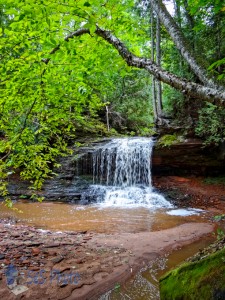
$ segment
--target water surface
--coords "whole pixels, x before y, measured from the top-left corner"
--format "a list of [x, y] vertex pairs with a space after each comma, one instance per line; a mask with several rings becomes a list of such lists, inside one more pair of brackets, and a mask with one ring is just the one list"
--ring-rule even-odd
[[126, 232], [128, 233], [146, 231], [152, 231], [165, 229], [189, 222], [206, 222], [209, 216], [209, 212], [202, 212], [197, 215], [184, 216], [174, 215], [170, 215], [165, 212], [171, 211], [167, 209], [152, 209], [144, 207], [109, 207], [100, 205], [90, 205], [84, 206], [71, 204], [47, 202], [39, 203], [27, 203], [17, 202], [13, 207], [23, 212], [20, 213], [16, 210], [7, 209], [2, 203], [0, 207], [0, 217], [3, 218], [9, 217], [14, 219], [18, 222], [38, 226], [36, 227], [57, 230], [71, 230], [78, 231], [87, 230], [102, 233], [121, 233]]

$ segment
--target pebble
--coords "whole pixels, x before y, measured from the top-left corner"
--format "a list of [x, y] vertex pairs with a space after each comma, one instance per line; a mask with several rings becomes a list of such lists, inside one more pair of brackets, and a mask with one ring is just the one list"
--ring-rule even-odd
[[51, 259], [51, 260], [54, 264], [59, 263], [62, 261], [63, 261], [64, 258], [62, 257], [58, 257]]

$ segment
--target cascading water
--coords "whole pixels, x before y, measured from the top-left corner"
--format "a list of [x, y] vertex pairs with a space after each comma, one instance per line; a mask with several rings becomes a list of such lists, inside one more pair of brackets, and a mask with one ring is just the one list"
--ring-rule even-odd
[[103, 205], [110, 206], [127, 206], [131, 207], [136, 206], [145, 206], [154, 208], [165, 207], [173, 207], [164, 197], [154, 192], [153, 189], [151, 179], [151, 158], [154, 141], [150, 138], [122, 138], [120, 139], [114, 139], [108, 143], [94, 151], [92, 155], [93, 165], [93, 185], [90, 186], [87, 192], [83, 195], [83, 199], [95, 200]]
[[125, 138], [121, 139], [116, 139], [107, 144], [103, 147], [97, 150], [93, 154], [93, 175], [94, 183], [101, 183], [105, 182], [107, 186], [108, 185], [118, 186], [125, 187], [129, 187], [139, 185], [151, 186], [151, 158], [153, 143], [152, 139], [140, 138]]

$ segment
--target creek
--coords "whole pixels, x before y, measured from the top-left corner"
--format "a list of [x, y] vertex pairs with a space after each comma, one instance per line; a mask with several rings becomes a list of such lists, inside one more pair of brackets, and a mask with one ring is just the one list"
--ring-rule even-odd
[[[14, 207], [19, 210], [9, 210], [1, 206], [0, 217], [14, 219], [18, 222], [36, 226], [42, 229], [49, 229], [59, 231], [69, 230], [74, 231], [90, 231], [109, 234], [147, 232], [158, 231], [191, 222], [208, 222], [212, 213], [205, 210], [199, 210], [194, 208], [180, 209], [165, 199], [163, 195], [158, 193], [152, 185], [151, 164], [151, 157], [154, 141], [150, 138], [124, 138], [122, 139], [114, 139], [103, 145], [98, 145], [92, 155], [92, 171], [93, 175], [92, 182], [82, 195], [80, 203], [93, 203], [87, 205], [46, 202], [40, 203], [33, 203], [26, 201], [18, 201]], [[176, 254], [158, 260], [141, 271], [120, 291], [116, 290], [110, 292], [101, 297], [101, 299], [159, 299], [159, 295], [157, 281], [160, 275], [168, 269], [195, 253], [199, 249], [209, 244], [210, 239], [195, 243], [183, 248]]]

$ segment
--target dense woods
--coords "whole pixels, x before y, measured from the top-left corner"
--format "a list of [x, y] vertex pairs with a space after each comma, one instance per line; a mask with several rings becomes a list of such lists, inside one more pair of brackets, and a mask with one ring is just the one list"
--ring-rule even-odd
[[52, 168], [58, 166], [56, 159], [60, 155], [66, 155], [71, 151], [69, 147], [82, 135], [95, 135], [100, 136], [120, 134], [152, 135], [154, 126], [180, 129], [183, 134], [201, 137], [207, 143], [219, 144], [224, 141], [225, 130], [225, 42], [225, 5], [223, 1], [211, 0], [177, 0], [164, 2], [153, 0], [129, 0], [123, 1], [107, 0], [103, 1], [89, 0], [33, 1], [9, 0], [1, 3], [0, 9], [1, 77], [0, 116], [0, 160], [1, 193], [7, 201], [7, 177], [19, 169], [21, 178], [31, 180], [33, 189], [41, 188], [43, 181], [53, 175]]

